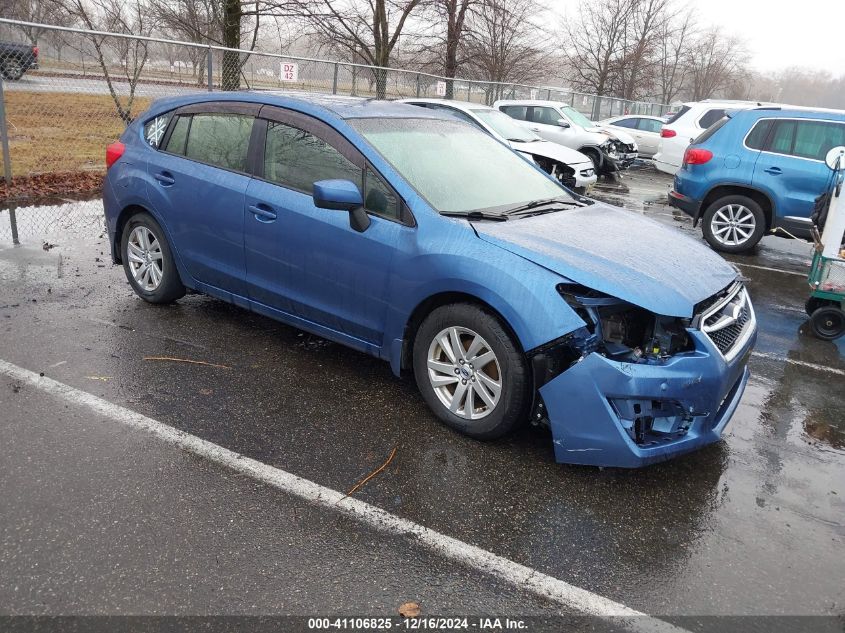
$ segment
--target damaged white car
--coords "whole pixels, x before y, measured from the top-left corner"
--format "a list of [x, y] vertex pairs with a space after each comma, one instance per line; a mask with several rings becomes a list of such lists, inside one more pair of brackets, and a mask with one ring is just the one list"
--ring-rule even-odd
[[400, 102], [448, 113], [477, 127], [531, 159], [543, 170], [556, 178], [563, 185], [579, 194], [583, 194], [596, 180], [596, 174], [591, 158], [582, 153], [567, 147], [543, 139], [531, 131], [521, 126], [507, 115], [493, 108], [479, 104], [460, 101], [429, 98], [412, 98], [400, 100]]

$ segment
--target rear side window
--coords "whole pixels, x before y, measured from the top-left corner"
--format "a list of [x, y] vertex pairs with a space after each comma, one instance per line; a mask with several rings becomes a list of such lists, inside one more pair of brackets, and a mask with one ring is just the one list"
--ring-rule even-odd
[[253, 121], [253, 116], [233, 114], [193, 114], [185, 151], [186, 157], [212, 165], [236, 171], [246, 172], [247, 167], [247, 154]]
[[506, 114], [516, 119], [525, 121], [528, 117], [527, 116], [527, 106], [520, 106], [510, 105], [508, 106], [502, 106], [500, 109]]
[[719, 121], [707, 128], [704, 132], [694, 139], [693, 144], [697, 144], [705, 142], [709, 139], [730, 120], [727, 116], [719, 120]]
[[308, 132], [279, 122], [269, 122], [265, 144], [264, 177], [273, 182], [309, 194], [313, 193], [313, 183], [321, 180], [332, 179], [352, 180], [361, 190], [362, 182], [362, 170], [329, 144]]
[[698, 120], [698, 125], [705, 130], [725, 116], [725, 109], [713, 109], [708, 111]]
[[637, 128], [643, 131], [650, 132], [659, 133], [664, 124], [660, 120], [644, 118], [640, 118], [637, 124]]
[[190, 116], [179, 116], [175, 122], [166, 146], [163, 149], [168, 152], [181, 155], [185, 155], [185, 149], [191, 118]]
[[756, 123], [747, 137], [745, 141], [746, 146], [751, 149], [760, 150], [764, 149], [765, 143], [773, 124], [771, 119], [761, 120]]
[[681, 107], [681, 109], [667, 120], [666, 125], [671, 124], [675, 122], [687, 113], [691, 108], [685, 105]]

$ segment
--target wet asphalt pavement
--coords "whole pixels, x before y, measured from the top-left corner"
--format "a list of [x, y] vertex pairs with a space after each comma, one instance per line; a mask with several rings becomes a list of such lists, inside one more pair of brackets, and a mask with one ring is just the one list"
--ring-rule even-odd
[[[120, 268], [110, 266], [106, 237], [91, 223], [71, 234], [57, 229], [44, 238], [56, 246], [45, 251], [33, 233], [17, 249], [0, 240], [0, 359], [46, 375], [253, 458], [344, 492], [397, 452], [391, 464], [355, 495], [390, 512], [647, 613], [659, 615], [845, 615], [845, 341], [820, 342], [807, 333], [805, 309], [810, 244], [766, 237], [754, 255], [730, 258], [746, 276], [761, 329], [749, 386], [722, 442], [686, 457], [635, 472], [555, 464], [549, 433], [530, 427], [503, 441], [481, 444], [447, 430], [428, 412], [412, 381], [393, 378], [387, 364], [214, 299], [193, 295], [167, 307], [150, 306], [134, 296]], [[460, 567], [397, 537], [388, 536], [239, 477], [5, 377], [0, 383], [0, 613], [321, 613], [392, 614], [405, 599], [419, 601], [427, 613], [555, 614], [560, 608], [489, 577]], [[647, 167], [633, 170], [617, 183], [599, 183], [593, 195], [694, 234], [689, 219], [663, 203], [670, 180]], [[146, 359], [150, 355], [202, 360], [225, 368]], [[96, 217], [98, 202], [86, 204]]]

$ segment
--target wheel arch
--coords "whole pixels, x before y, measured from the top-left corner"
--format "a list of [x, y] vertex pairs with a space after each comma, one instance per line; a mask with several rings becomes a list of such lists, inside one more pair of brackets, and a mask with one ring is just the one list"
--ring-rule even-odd
[[526, 354], [522, 342], [512, 326], [502, 313], [488, 302], [475, 295], [460, 291], [443, 291], [431, 295], [423, 300], [414, 308], [406, 322], [403, 332], [400, 360], [400, 372], [405, 373], [412, 370], [413, 364], [413, 350], [416, 334], [425, 318], [439, 307], [459, 303], [469, 303], [480, 307], [497, 318], [522, 354]]
[[732, 195], [742, 195], [750, 198], [759, 204], [763, 212], [766, 222], [765, 228], [767, 232], [773, 228], [775, 210], [773, 202], [769, 195], [759, 190], [746, 185], [732, 184], [720, 184], [710, 189], [705, 196], [701, 203], [702, 214], [708, 209], [711, 204], [720, 198]]
[[122, 264], [121, 251], [121, 243], [124, 229], [129, 219], [137, 213], [146, 213], [150, 215], [158, 221], [155, 215], [147, 208], [139, 204], [133, 204], [126, 205], [120, 212], [116, 220], [114, 236], [111, 245], [113, 261], [118, 264]]

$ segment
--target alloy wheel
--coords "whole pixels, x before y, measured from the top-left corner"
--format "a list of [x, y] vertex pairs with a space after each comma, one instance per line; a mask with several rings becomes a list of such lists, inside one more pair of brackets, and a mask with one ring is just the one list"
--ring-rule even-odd
[[133, 278], [140, 288], [147, 292], [154, 292], [161, 283], [163, 276], [163, 254], [160, 242], [147, 226], [136, 226], [130, 233], [127, 244], [127, 256], [129, 265]]
[[502, 391], [502, 376], [500, 364], [493, 350], [484, 338], [470, 329], [462, 327], [451, 327], [443, 330], [435, 336], [429, 347], [427, 363], [429, 381], [440, 402], [453, 414], [468, 420], [477, 420], [486, 416], [494, 410], [500, 399]]
[[726, 246], [740, 246], [751, 238], [756, 228], [756, 220], [751, 210], [740, 204], [728, 204], [718, 209], [714, 214], [711, 220], [711, 232], [715, 240]]

